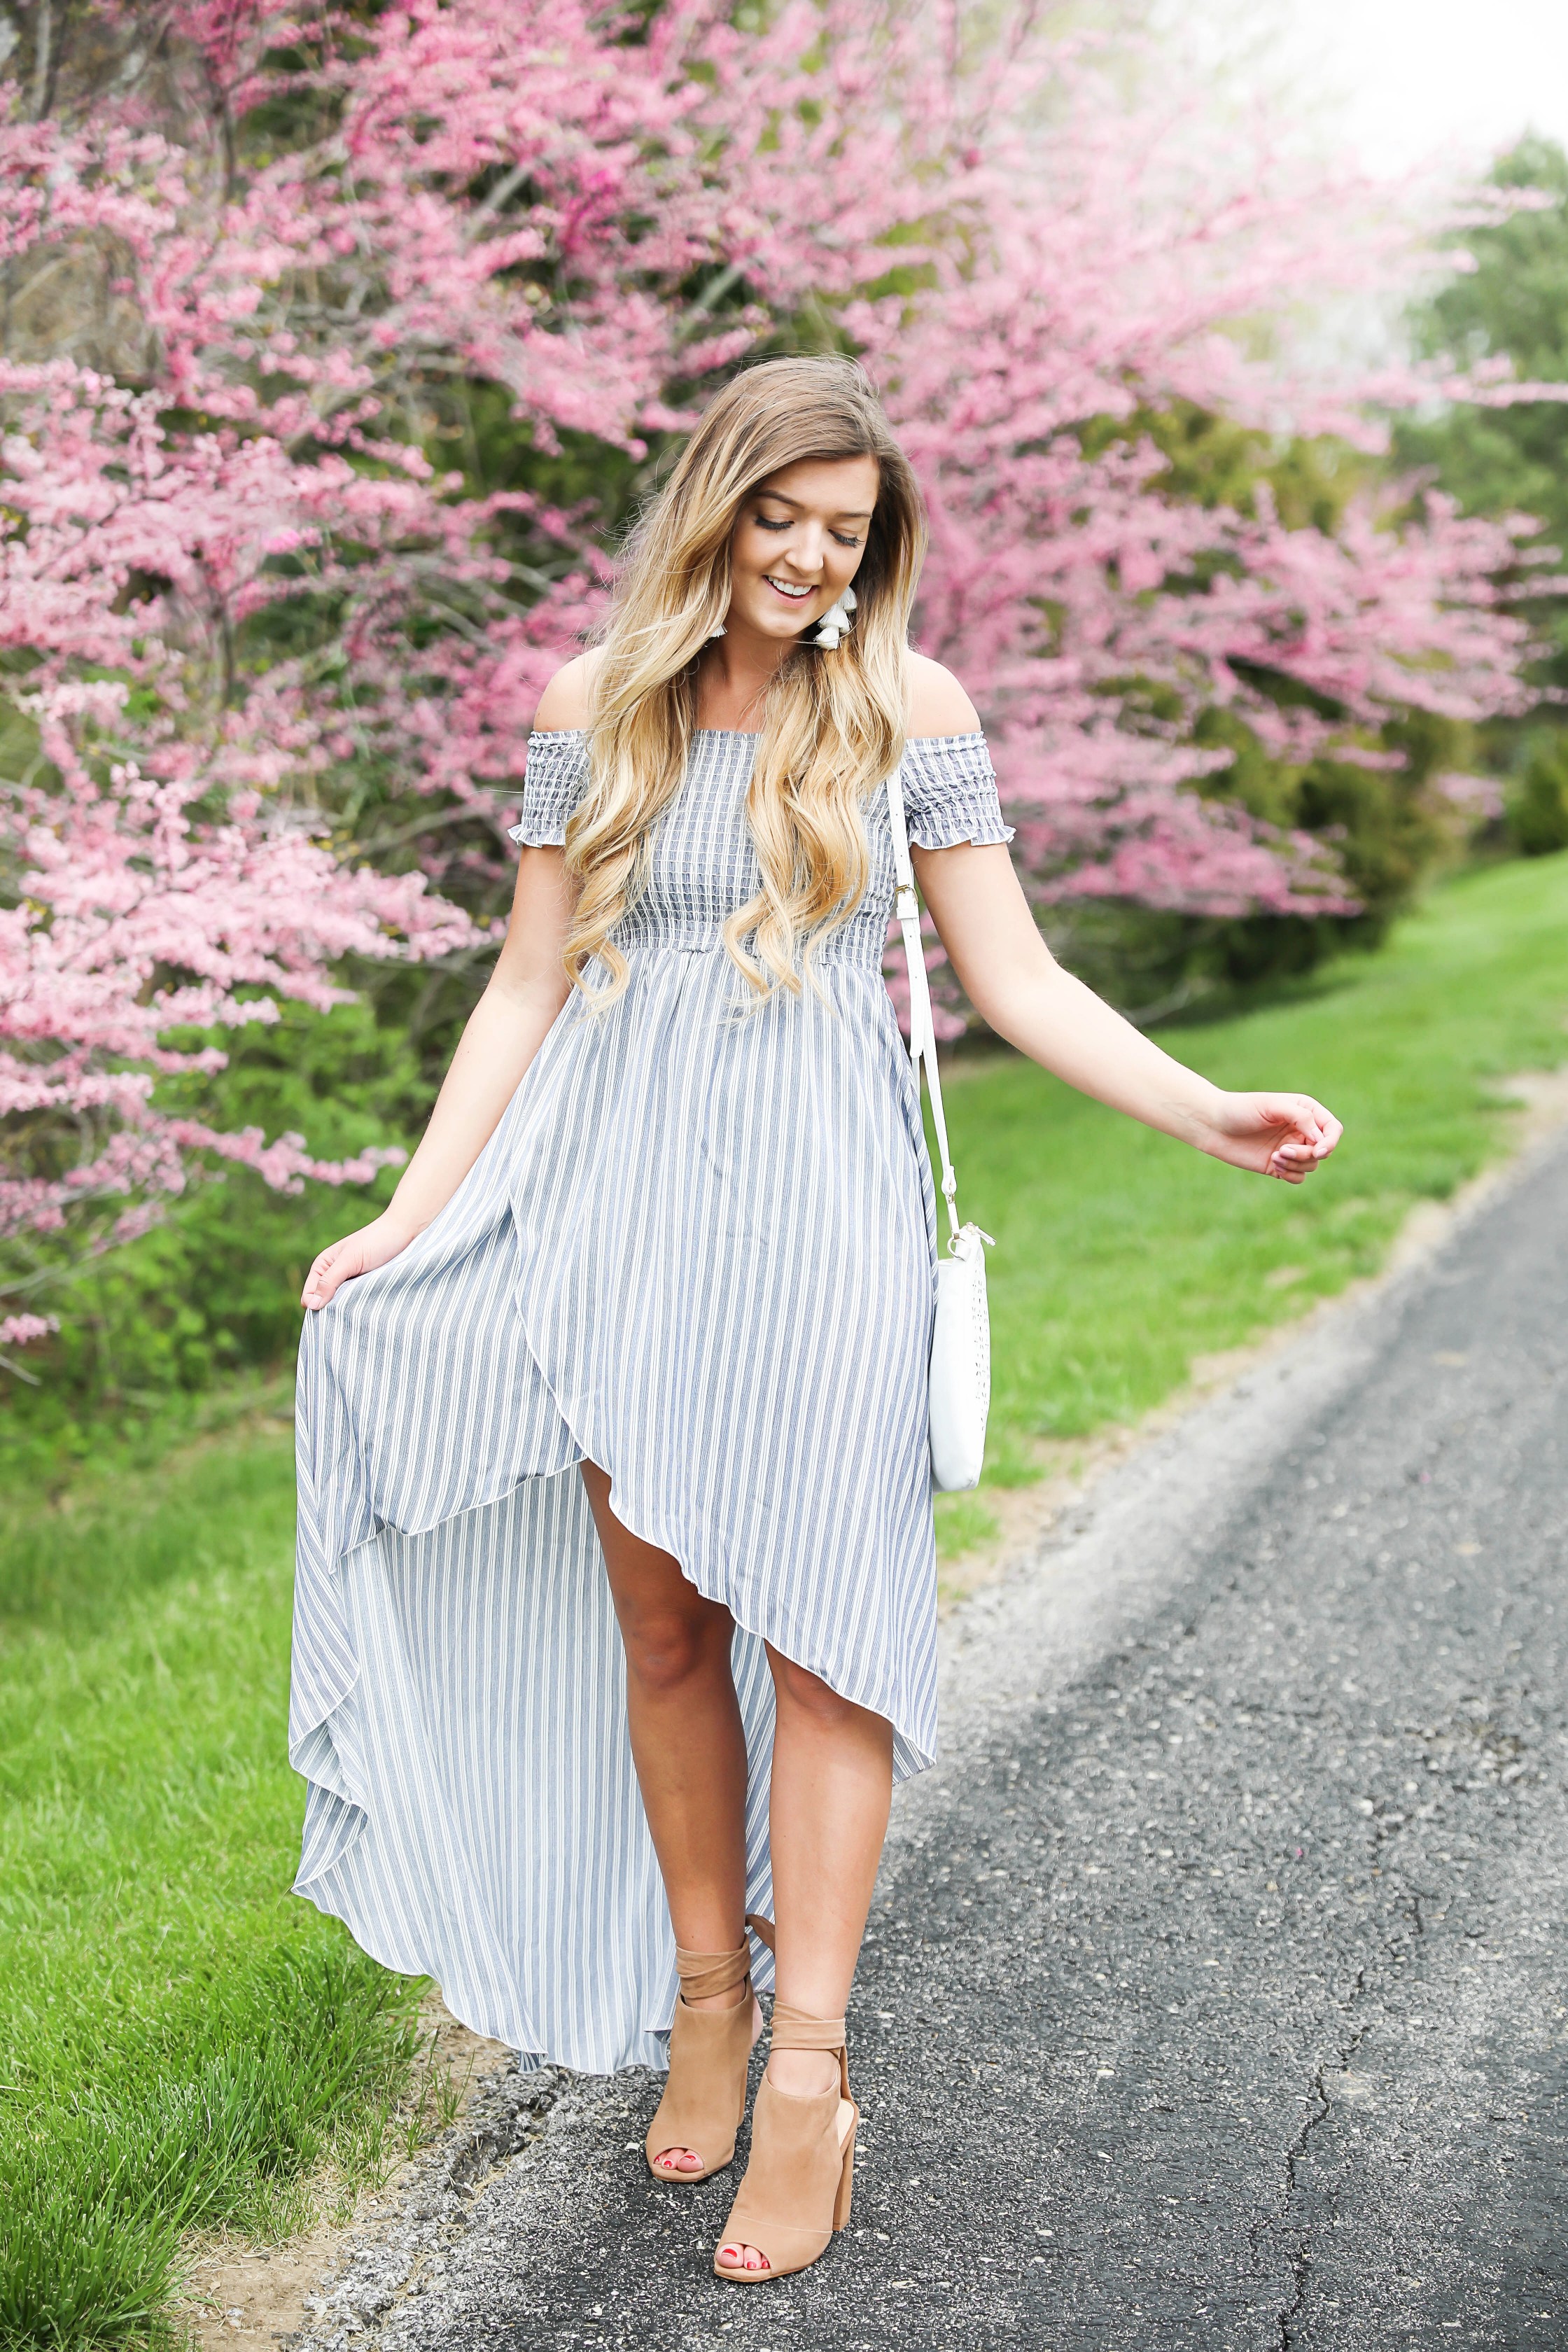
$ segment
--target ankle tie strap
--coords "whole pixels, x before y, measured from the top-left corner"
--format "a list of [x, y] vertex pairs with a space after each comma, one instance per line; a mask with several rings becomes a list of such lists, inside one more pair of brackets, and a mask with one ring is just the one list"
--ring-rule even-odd
[[834, 2019], [819, 2019], [782, 2001], [774, 2001], [772, 2024], [772, 2046], [773, 2050], [818, 2050], [837, 2054], [845, 2048], [847, 2024], [843, 2016]]
[[682, 1996], [692, 2000], [714, 1997], [743, 1982], [750, 1974], [750, 1947], [744, 1937], [737, 1949], [723, 1953], [693, 1952], [677, 1946], [676, 1959]]

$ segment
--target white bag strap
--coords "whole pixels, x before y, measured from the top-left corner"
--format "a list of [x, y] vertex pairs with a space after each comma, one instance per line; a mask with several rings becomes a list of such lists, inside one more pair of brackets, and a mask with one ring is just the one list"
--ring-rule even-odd
[[956, 1176], [951, 1160], [938, 1066], [927, 971], [921, 932], [921, 916], [910, 852], [900, 772], [896, 766], [886, 780], [896, 875], [895, 908], [908, 963], [910, 1011], [910, 1049], [918, 1091], [922, 1060], [942, 1163], [941, 1188], [946, 1202], [953, 1239], [961, 1231], [956, 1208]]

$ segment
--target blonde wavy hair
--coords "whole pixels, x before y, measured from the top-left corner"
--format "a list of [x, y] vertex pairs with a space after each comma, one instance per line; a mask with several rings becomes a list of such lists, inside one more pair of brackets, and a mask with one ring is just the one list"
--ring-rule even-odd
[[[903, 752], [908, 683], [908, 627], [926, 540], [925, 510], [913, 474], [866, 374], [849, 360], [801, 357], [758, 363], [739, 375], [713, 401], [630, 542], [591, 693], [589, 783], [566, 829], [566, 866], [580, 889], [563, 951], [566, 972], [595, 1006], [607, 1006], [626, 986], [628, 966], [611, 934], [647, 881], [650, 831], [682, 783], [694, 727], [699, 659], [731, 604], [731, 542], [742, 503], [766, 478], [799, 460], [870, 456], [879, 464], [879, 491], [855, 584], [854, 625], [834, 651], [804, 643], [786, 656], [766, 693], [746, 807], [761, 872], [759, 891], [724, 924], [723, 945], [758, 999], [780, 987], [798, 994], [816, 945], [851, 917], [868, 885], [870, 857], [861, 808]], [[584, 975], [596, 958], [609, 982], [591, 989]]]

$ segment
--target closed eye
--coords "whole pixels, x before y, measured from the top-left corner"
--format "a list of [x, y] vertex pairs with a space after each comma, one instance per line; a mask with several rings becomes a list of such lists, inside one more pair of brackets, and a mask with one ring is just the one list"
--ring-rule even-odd
[[[758, 527], [771, 532], [787, 531], [792, 526], [793, 518], [777, 519], [757, 514], [753, 519]], [[861, 541], [860, 534], [834, 531], [832, 535], [839, 545], [851, 548], [860, 546]]]

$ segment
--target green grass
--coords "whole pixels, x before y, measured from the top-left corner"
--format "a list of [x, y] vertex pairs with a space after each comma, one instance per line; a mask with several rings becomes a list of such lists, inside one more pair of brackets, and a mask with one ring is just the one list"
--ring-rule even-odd
[[[1194, 1358], [1237, 1346], [1382, 1264], [1391, 1239], [1417, 1199], [1446, 1197], [1498, 1148], [1506, 1114], [1497, 1087], [1511, 1074], [1568, 1062], [1568, 855], [1494, 867], [1449, 883], [1402, 925], [1380, 956], [1346, 958], [1289, 999], [1226, 1021], [1164, 1030], [1166, 1049], [1227, 1087], [1282, 1087], [1314, 1093], [1343, 1119], [1347, 1134], [1332, 1161], [1300, 1189], [1245, 1176], [1109, 1112], [1022, 1061], [982, 1066], [952, 1087], [948, 1115], [963, 1210], [997, 1238], [989, 1258], [994, 1390], [985, 1484], [1016, 1485], [1038, 1475], [1038, 1443], [1132, 1420], [1185, 1381]], [[993, 1532], [983, 1489], [939, 1505], [943, 1549], [949, 1558]]]
[[[306, 2179], [330, 2158], [350, 2183], [378, 2168], [415, 2054], [409, 1987], [358, 1955], [339, 1928], [289, 1895], [302, 1797], [284, 1758], [292, 1477], [289, 1444], [259, 1399], [247, 1426], [167, 1462], [0, 1502], [0, 2345], [136, 2345], [165, 2327], [184, 2232], [222, 2222], [266, 2235], [299, 2225]], [[1568, 856], [1477, 875], [1443, 889], [1376, 960], [1350, 960], [1289, 1000], [1226, 1022], [1166, 1033], [1173, 1050], [1228, 1086], [1300, 1086], [1327, 1099], [1348, 1124], [1342, 1153], [1303, 1192], [1238, 1175], [1106, 1113], [1026, 1066], [999, 1062], [958, 1077], [949, 1107], [966, 1210], [994, 1233], [993, 1487], [1037, 1475], [1041, 1442], [1131, 1419], [1184, 1382], [1194, 1356], [1232, 1347], [1376, 1265], [1413, 1201], [1450, 1192], [1500, 1141], [1499, 1079], [1568, 1058]], [[983, 1542], [993, 1524], [984, 1491], [942, 1503], [946, 1549]]]
[[331, 2158], [349, 2186], [377, 2167], [416, 2051], [411, 1988], [359, 1955], [342, 1932], [288, 1893], [302, 1796], [283, 1754], [292, 1519], [292, 1446], [277, 1433], [248, 1437], [71, 1497], [73, 1508], [10, 1502], [0, 1521], [0, 2343], [34, 2346], [136, 2343], [163, 2333], [186, 2231], [223, 2224], [266, 2236], [296, 2229], [306, 2216], [305, 2177]]

